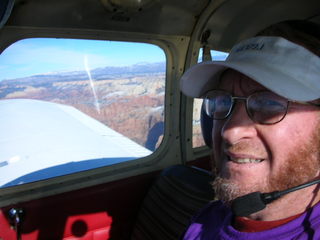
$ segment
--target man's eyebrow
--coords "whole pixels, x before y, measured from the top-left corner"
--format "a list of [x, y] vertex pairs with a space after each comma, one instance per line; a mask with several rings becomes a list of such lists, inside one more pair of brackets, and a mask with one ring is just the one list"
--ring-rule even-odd
[[217, 87], [219, 88], [221, 86], [222, 80], [222, 79], [225, 75], [227, 70], [224, 70], [224, 71], [220, 73], [220, 75], [218, 79]]
[[241, 90], [245, 95], [255, 93], [253, 92], [262, 91], [268, 91], [273, 92], [271, 91], [259, 83], [247, 76], [243, 74], [241, 74], [240, 81], [240, 88]]

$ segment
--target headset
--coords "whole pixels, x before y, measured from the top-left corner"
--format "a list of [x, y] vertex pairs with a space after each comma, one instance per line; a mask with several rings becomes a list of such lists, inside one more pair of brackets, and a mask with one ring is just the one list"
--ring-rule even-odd
[[210, 148], [212, 148], [212, 134], [213, 122], [213, 118], [209, 117], [206, 113], [204, 108], [204, 104], [202, 103], [200, 115], [200, 122], [202, 134], [205, 144]]
[[10, 15], [14, 4], [14, 0], [1, 0], [0, 3], [0, 28], [2, 28], [7, 21]]

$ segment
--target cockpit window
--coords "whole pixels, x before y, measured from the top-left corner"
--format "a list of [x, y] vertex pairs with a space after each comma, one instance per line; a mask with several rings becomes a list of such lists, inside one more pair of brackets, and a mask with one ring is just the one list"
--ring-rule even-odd
[[6, 49], [0, 56], [0, 133], [0, 187], [12, 186], [108, 165], [134, 160], [152, 154], [160, 145], [164, 131], [164, 104], [166, 59], [163, 50], [157, 46], [149, 44], [124, 42], [88, 40], [34, 38], [18, 41]]

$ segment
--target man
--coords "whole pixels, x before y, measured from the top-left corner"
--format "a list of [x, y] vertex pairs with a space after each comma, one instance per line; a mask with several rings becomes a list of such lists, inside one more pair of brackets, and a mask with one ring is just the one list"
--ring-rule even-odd
[[183, 239], [244, 239], [248, 240], [277, 239], [320, 239], [320, 192], [317, 184], [289, 193], [267, 205], [265, 209], [239, 217], [232, 212], [230, 207], [236, 198], [255, 192], [267, 193], [285, 190], [320, 178], [320, 108], [317, 101], [320, 97], [320, 26], [304, 21], [287, 21], [272, 26], [258, 34], [259, 36], [243, 41], [233, 47], [226, 62], [205, 62], [191, 67], [181, 78], [181, 91], [188, 96], [204, 98], [205, 113], [213, 119], [212, 141], [214, 168], [216, 178], [213, 185], [219, 200], [211, 203], [199, 212], [193, 219]]

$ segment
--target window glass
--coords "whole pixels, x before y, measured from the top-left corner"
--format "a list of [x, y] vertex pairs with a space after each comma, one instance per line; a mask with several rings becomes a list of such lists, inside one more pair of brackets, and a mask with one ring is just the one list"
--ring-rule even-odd
[[[202, 103], [202, 99], [194, 99], [193, 110], [193, 139], [192, 144], [193, 142], [193, 147], [200, 147], [205, 145], [202, 135], [200, 121], [200, 116]], [[228, 55], [228, 53], [212, 50], [210, 51], [213, 62], [214, 61], [221, 61], [225, 60]], [[198, 63], [203, 61], [202, 60], [202, 49], [200, 49], [199, 54]]]
[[200, 112], [202, 104], [202, 99], [194, 99], [193, 110], [193, 147], [200, 147], [205, 145], [202, 135], [201, 127], [200, 122]]
[[157, 46], [149, 44], [107, 41], [35, 38], [18, 41], [6, 49], [0, 56], [0, 159], [0, 187], [11, 186], [75, 172], [137, 159], [149, 155], [157, 149], [161, 142], [164, 130], [165, 59], [164, 51]]

